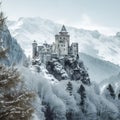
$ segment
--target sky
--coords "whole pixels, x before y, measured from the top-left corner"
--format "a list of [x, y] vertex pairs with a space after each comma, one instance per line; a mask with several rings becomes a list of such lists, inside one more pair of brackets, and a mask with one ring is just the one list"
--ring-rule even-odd
[[3, 4], [2, 5], [2, 9], [5, 13], [9, 20], [16, 20], [20, 18], [21, 17], [39, 17], [52, 20], [56, 22], [70, 26], [92, 30], [97, 30], [102, 33], [107, 35], [111, 35], [116, 33], [116, 32], [120, 31], [120, 0], [2, 0]]

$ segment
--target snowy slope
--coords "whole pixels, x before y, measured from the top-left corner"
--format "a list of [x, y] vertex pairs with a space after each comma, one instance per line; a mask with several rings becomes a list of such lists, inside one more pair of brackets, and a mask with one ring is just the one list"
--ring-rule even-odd
[[84, 65], [88, 68], [88, 72], [90, 77], [92, 81], [96, 81], [98, 83], [105, 79], [109, 78], [110, 77], [119, 73], [120, 72], [120, 68], [119, 66], [107, 61], [102, 60], [95, 58], [83, 53], [80, 53], [80, 58], [84, 63]]
[[[85, 53], [94, 57], [95, 57], [109, 61], [110, 61], [116, 64], [120, 64], [120, 37], [119, 33], [114, 36], [105, 36], [101, 34], [97, 31], [90, 31], [81, 29], [77, 29], [72, 27], [67, 27], [67, 29], [69, 33], [71, 36], [71, 42], [75, 41], [78, 42], [79, 42], [79, 48], [80, 52]], [[31, 44], [34, 39], [38, 41], [38, 43], [40, 43], [46, 41], [51, 44], [54, 40], [54, 35], [60, 31], [61, 27], [61, 25], [49, 20], [39, 18], [21, 18], [17, 21], [9, 21], [8, 24], [10, 30], [12, 34], [18, 41], [27, 54], [28, 55], [32, 54], [31, 53]]]
[[117, 74], [112, 76], [107, 79], [103, 80], [104, 81], [101, 81], [99, 85], [100, 85], [101, 91], [106, 87], [104, 86], [108, 86], [106, 85], [111, 84], [113, 86], [116, 93], [120, 92], [120, 73]]
[[[68, 113], [72, 111], [72, 118], [71, 120], [80, 120], [78, 119], [82, 118], [82, 120], [95, 120], [99, 118], [102, 118], [99, 120], [110, 120], [108, 116], [109, 116], [117, 120], [116, 118], [117, 114], [119, 115], [118, 107], [116, 102], [115, 100], [111, 101], [103, 96], [99, 94], [99, 87], [97, 84], [93, 84], [93, 82], [90, 86], [82, 84], [81, 81], [71, 81], [72, 87], [72, 91], [71, 89], [72, 95], [69, 94], [69, 90], [66, 89], [67, 87], [68, 82], [70, 82], [70, 80], [64, 80], [56, 82], [53, 83], [47, 76], [43, 75], [45, 68], [43, 67], [42, 71], [38, 73], [36, 72], [32, 69], [25, 68], [21, 67], [23, 68], [19, 68], [19, 70], [21, 74], [24, 79], [25, 83], [28, 88], [29, 89], [35, 91], [37, 94], [38, 92], [39, 98], [40, 100], [36, 103], [35, 104], [35, 112], [38, 117], [39, 120], [44, 120], [44, 116], [46, 118], [49, 120], [50, 115], [53, 115], [53, 118], [55, 115], [56, 119], [54, 120], [69, 120], [66, 116], [66, 113]], [[77, 91], [81, 87], [79, 86], [83, 85], [85, 89], [85, 94], [86, 96], [85, 101], [86, 107], [85, 106], [86, 111], [86, 114], [85, 114], [81, 111], [82, 107], [80, 105], [81, 98]], [[46, 116], [45, 111], [46, 110], [48, 114]], [[100, 115], [96, 114], [100, 111]], [[41, 109], [41, 103], [42, 105], [42, 112]], [[120, 104], [120, 101], [116, 101], [119, 102]], [[48, 113], [49, 111], [50, 113], [50, 114]]]
[[2, 31], [0, 31], [0, 35], [3, 41], [2, 45], [4, 49], [8, 49], [6, 53], [7, 58], [2, 58], [0, 59], [0, 63], [3, 63], [7, 65], [15, 64], [20, 63], [24, 58], [25, 60], [25, 55], [22, 49], [18, 43], [17, 43], [16, 39], [13, 38], [10, 33], [7, 27], [5, 26], [4, 30]]

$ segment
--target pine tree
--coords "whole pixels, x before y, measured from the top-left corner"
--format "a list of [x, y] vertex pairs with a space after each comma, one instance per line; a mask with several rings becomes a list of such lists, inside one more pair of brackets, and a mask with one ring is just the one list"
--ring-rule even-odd
[[50, 107], [50, 105], [48, 104], [43, 105], [45, 106], [45, 111], [44, 112], [46, 120], [53, 120], [53, 115], [54, 117], [53, 111]]
[[69, 81], [67, 85], [66, 91], [67, 90], [69, 92], [70, 96], [72, 96], [72, 92], [73, 88], [72, 83]]
[[120, 92], [118, 95], [118, 99], [120, 100]]
[[32, 100], [34, 99], [35, 95], [22, 87], [23, 85], [22, 81], [21, 80], [20, 75], [17, 71], [17, 69], [11, 68], [7, 68], [1, 65], [0, 66], [0, 98], [0, 120], [29, 120], [32, 116], [32, 114], [34, 110], [31, 104]]
[[79, 58], [79, 55], [77, 54], [76, 59], [78, 62]]
[[[4, 30], [5, 25], [6, 27], [6, 19], [8, 18], [4, 17], [4, 14], [1, 10], [0, 15], [0, 32], [3, 32]], [[0, 36], [0, 60], [2, 58], [6, 58], [6, 53], [8, 50], [9, 49], [4, 49], [2, 43], [3, 45], [2, 36], [1, 34]], [[2, 1], [1, 3], [0, 1], [0, 9], [1, 7]]]
[[85, 107], [84, 109], [85, 104], [86, 94], [85, 89], [83, 85], [81, 85], [77, 92], [80, 96], [81, 100], [80, 105], [82, 109], [82, 112], [85, 113]]
[[72, 115], [73, 117], [72, 111], [70, 111], [66, 113], [66, 116], [67, 120], [72, 120]]
[[[35, 98], [35, 94], [29, 91], [24, 88], [23, 87], [23, 82], [19, 73], [16, 69], [12, 67], [8, 68], [2, 65], [0, 65], [0, 120], [30, 120], [32, 118], [32, 114], [34, 110], [32, 105], [31, 103], [34, 99]], [[0, 30], [2, 31], [4, 30], [5, 20], [6, 18], [3, 17], [3, 12], [1, 12], [0, 15]], [[0, 49], [0, 59], [7, 57], [6, 54], [6, 50], [2, 49]], [[1, 43], [0, 48], [2, 48], [2, 44]], [[1, 41], [1, 37], [0, 39]]]
[[113, 88], [111, 84], [109, 84], [107, 88], [109, 92], [111, 97], [114, 99], [115, 99], [115, 93]]
[[5, 58], [7, 58], [6, 53], [8, 50], [9, 49], [3, 49], [1, 45], [0, 48], [0, 59]]
[[[3, 12], [1, 10], [0, 15], [0, 30], [2, 30], [3, 32], [4, 26], [5, 26], [7, 17], [5, 17]], [[0, 7], [1, 9], [2, 2], [0, 2]]]

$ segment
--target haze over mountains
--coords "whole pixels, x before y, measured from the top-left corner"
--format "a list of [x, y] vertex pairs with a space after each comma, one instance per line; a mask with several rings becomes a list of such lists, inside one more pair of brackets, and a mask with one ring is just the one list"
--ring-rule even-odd
[[[99, 82], [111, 76], [119, 73], [120, 69], [117, 65], [118, 64], [120, 65], [120, 39], [120, 34], [118, 33], [114, 36], [106, 36], [101, 34], [97, 31], [93, 31], [81, 29], [78, 29], [71, 27], [66, 26], [68, 33], [69, 31], [70, 37], [70, 41], [73, 42], [78, 42], [79, 44], [79, 50], [81, 53], [81, 58], [84, 62], [86, 66], [89, 70], [89, 73], [92, 80]], [[55, 39], [54, 36], [56, 34], [60, 31], [62, 25], [56, 23], [50, 20], [43, 19], [38, 17], [39, 18], [21, 18], [17, 21], [8, 21], [8, 26], [11, 32], [12, 36], [16, 38], [18, 42], [25, 51], [25, 52], [27, 55], [31, 55], [32, 48], [31, 43], [32, 45], [33, 40], [35, 40], [40, 44], [44, 42], [50, 43], [54, 42]], [[106, 61], [111, 61], [109, 62], [104, 62]]]
[[[20, 119], [27, 115], [25, 105], [27, 105], [28, 111], [33, 109], [32, 120], [86, 120], [94, 120], [98, 119], [103, 120], [119, 120], [120, 116], [120, 84], [119, 80], [120, 76], [119, 50], [120, 38], [120, 33], [117, 33], [116, 36], [105, 36], [101, 34], [97, 31], [91, 31], [69, 27], [67, 29], [71, 37], [71, 42], [75, 41], [79, 43], [79, 59], [72, 56], [67, 56], [60, 59], [61, 57], [50, 59], [47, 64], [41, 63], [41, 59], [35, 56], [35, 59], [31, 59], [27, 60], [24, 54], [23, 49], [27, 55], [31, 55], [32, 47], [32, 43], [34, 39], [39, 43], [47, 42], [45, 43], [50, 43], [54, 42], [54, 35], [60, 31], [62, 25], [53, 22], [49, 20], [45, 20], [40, 18], [22, 18], [17, 21], [9, 21], [8, 24], [9, 29], [4, 29], [0, 32], [1, 38], [1, 48], [8, 48], [7, 54], [8, 60], [2, 58], [0, 62], [4, 62], [5, 64], [11, 66], [10, 70], [9, 67], [7, 72], [7, 65], [6, 70], [2, 66], [0, 71], [1, 77], [1, 104], [2, 107], [1, 112], [1, 118], [5, 117], [6, 111], [9, 115], [8, 118], [12, 117], [12, 119], [16, 117], [16, 113], [20, 113]], [[28, 92], [26, 90], [29, 90], [32, 94], [34, 90], [34, 95], [24, 94]], [[21, 94], [21, 88], [25, 90], [22, 95]], [[33, 100], [30, 100], [28, 96], [33, 96]], [[24, 111], [20, 112], [20, 110], [25, 110], [25, 116], [23, 113]], [[22, 82], [17, 85], [17, 81], [21, 81]], [[13, 80], [16, 83], [13, 87]], [[14, 63], [16, 63], [15, 70], [14, 69]], [[28, 107], [27, 103], [30, 104], [31, 107]], [[18, 74], [14, 71], [18, 70]], [[8, 97], [10, 93], [12, 96]], [[16, 94], [20, 95], [16, 97]], [[21, 107], [21, 103], [24, 105]], [[10, 35], [9, 28], [11, 32]], [[6, 100], [6, 95], [8, 98]], [[11, 98], [10, 101], [8, 99]], [[13, 115], [10, 114], [13, 113]]]
[[[97, 31], [92, 31], [88, 30], [78, 29], [71, 27], [66, 26], [71, 38], [71, 42], [75, 41], [78, 42], [79, 42], [79, 51], [83, 53], [85, 53], [91, 56], [110, 61], [116, 64], [120, 64], [120, 54], [119, 56], [120, 50], [120, 37], [119, 33], [114, 36], [106, 36], [101, 34]], [[39, 18], [21, 18], [17, 21], [9, 21], [8, 24], [9, 30], [10, 28], [11, 33], [18, 41], [28, 55], [31, 50], [31, 43], [35, 40], [39, 42], [37, 43], [41, 43], [45, 41], [49, 43], [55, 42], [54, 41], [54, 35], [58, 33], [60, 30], [62, 25], [55, 23], [52, 21], [44, 19], [37, 17]]]
[[119, 66], [107, 61], [101, 60], [97, 58], [92, 57], [83, 53], [80, 53], [80, 58], [84, 63], [84, 65], [88, 68], [88, 72], [91, 79], [91, 81], [95, 81], [95, 82], [99, 83], [106, 79], [108, 79], [112, 76], [114, 75], [115, 76], [120, 72], [120, 68]]

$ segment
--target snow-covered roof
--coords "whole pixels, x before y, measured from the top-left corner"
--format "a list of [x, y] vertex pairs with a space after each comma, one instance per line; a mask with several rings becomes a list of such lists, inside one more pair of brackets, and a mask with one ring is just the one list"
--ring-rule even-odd
[[67, 32], [66, 27], [63, 25], [60, 32]]
[[35, 39], [33, 42], [33, 43], [37, 43]]

